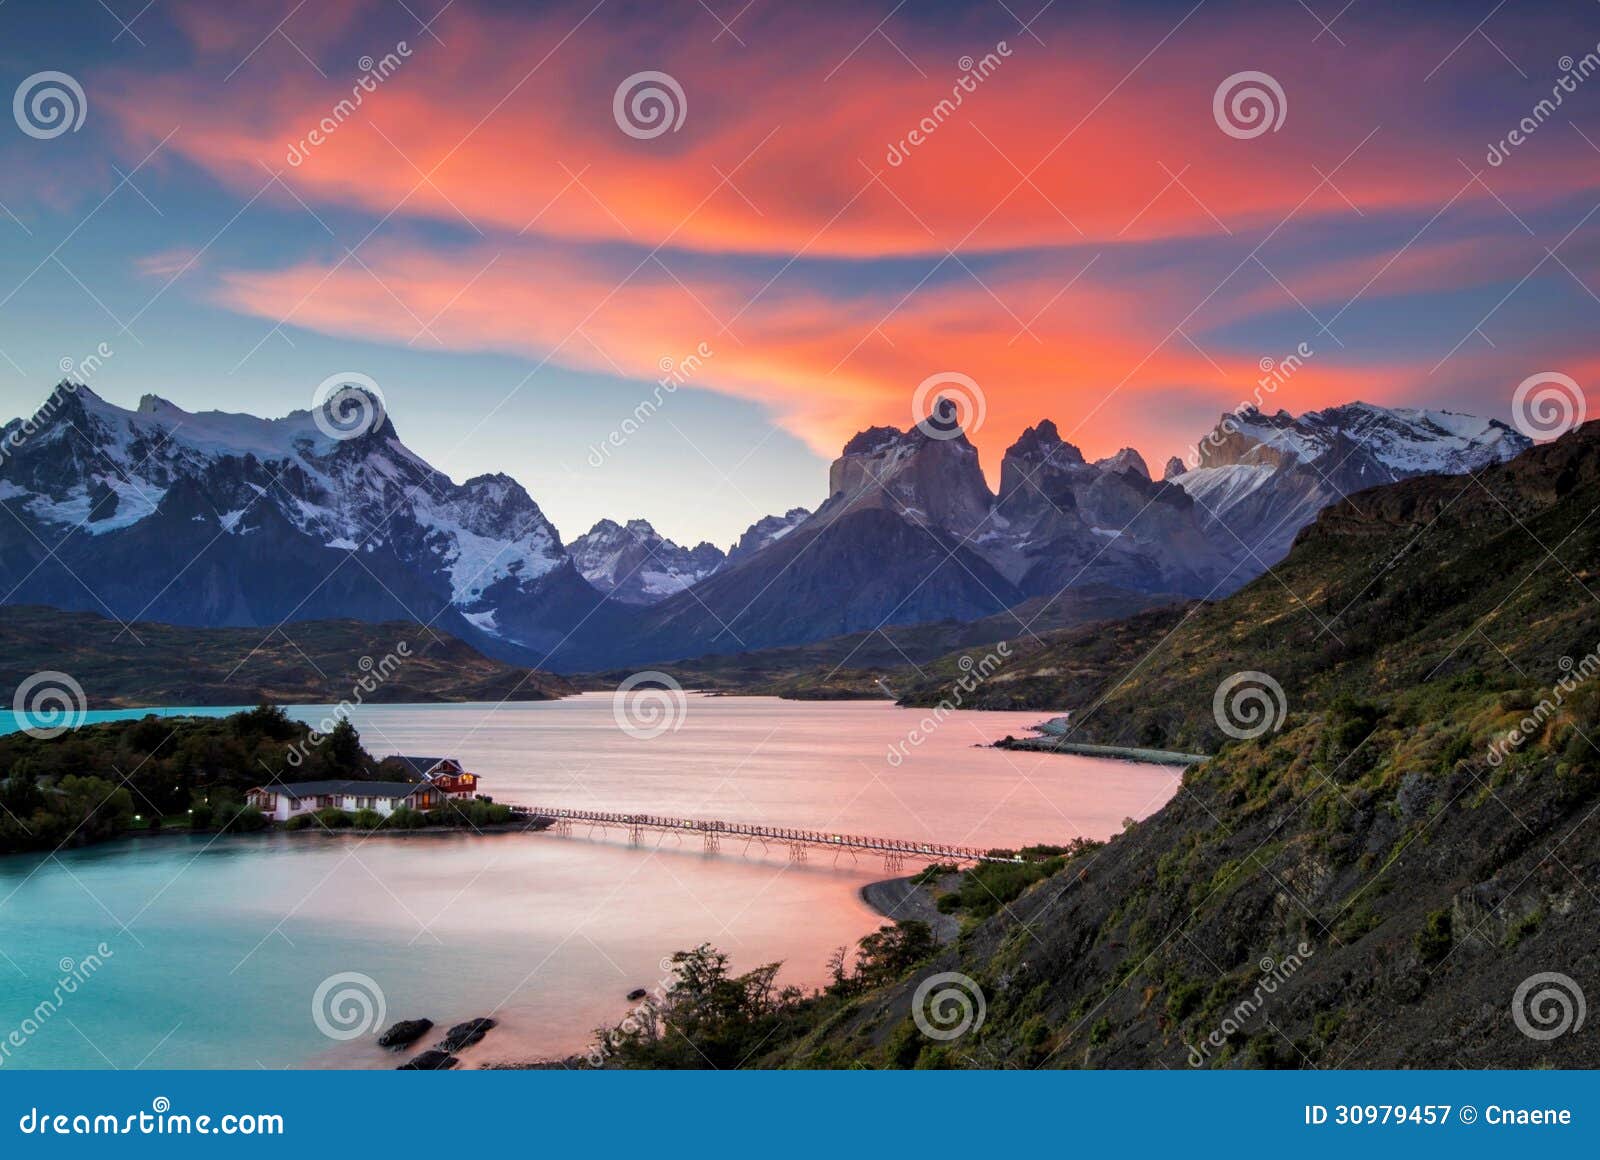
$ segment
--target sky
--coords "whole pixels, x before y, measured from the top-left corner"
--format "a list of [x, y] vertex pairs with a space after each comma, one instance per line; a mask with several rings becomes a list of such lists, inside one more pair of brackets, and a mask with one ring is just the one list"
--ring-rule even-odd
[[[31, 414], [66, 369], [116, 404], [155, 393], [185, 408], [287, 414], [333, 375], [369, 375], [407, 445], [456, 479], [503, 470], [521, 481], [569, 541], [600, 518], [646, 518], [672, 539], [727, 544], [759, 516], [824, 499], [828, 464], [851, 434], [870, 425], [910, 426], [929, 398], [955, 398], [990, 479], [1023, 427], [1048, 417], [1092, 459], [1133, 445], [1157, 471], [1246, 399], [1294, 412], [1351, 401], [1459, 409], [1510, 420], [1515, 387], [1534, 374], [1600, 378], [1600, 73], [1600, 4], [1278, 3], [779, 3], [774, 0], [520, 4], [438, 0], [12, 1], [0, 7], [0, 78], [13, 94], [13, 123], [0, 122], [0, 414]], [[1264, 371], [1305, 350], [1290, 376]]]

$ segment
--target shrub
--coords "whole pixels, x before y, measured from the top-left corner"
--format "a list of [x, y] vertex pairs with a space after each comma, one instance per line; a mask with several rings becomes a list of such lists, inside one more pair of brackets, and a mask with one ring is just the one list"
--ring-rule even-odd
[[328, 807], [316, 811], [313, 816], [320, 825], [329, 829], [349, 828], [352, 824], [352, 817], [344, 811], [335, 807]]
[[1415, 937], [1416, 948], [1423, 963], [1428, 966], [1442, 961], [1450, 951], [1453, 941], [1453, 923], [1450, 909], [1446, 908], [1430, 914], [1422, 930]]
[[202, 830], [209, 828], [212, 822], [212, 809], [205, 804], [191, 808], [189, 815], [191, 829]]
[[383, 815], [372, 809], [363, 808], [356, 810], [351, 821], [355, 828], [365, 830], [377, 829], [384, 821]]
[[284, 829], [294, 831], [304, 829], [311, 825], [313, 820], [310, 814], [299, 814], [291, 817], [284, 822]]
[[385, 823], [389, 828], [400, 829], [413, 829], [420, 828], [426, 820], [422, 813], [410, 807], [401, 807], [394, 810], [388, 817]]
[[254, 832], [262, 830], [268, 824], [267, 819], [260, 810], [253, 806], [245, 805], [235, 812], [225, 827], [240, 832]]

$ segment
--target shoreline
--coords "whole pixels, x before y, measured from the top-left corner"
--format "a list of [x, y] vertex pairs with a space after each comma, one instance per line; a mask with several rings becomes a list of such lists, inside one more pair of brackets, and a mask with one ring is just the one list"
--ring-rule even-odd
[[890, 921], [915, 920], [926, 922], [932, 930], [935, 938], [941, 944], [952, 942], [959, 933], [960, 924], [956, 917], [940, 912], [937, 908], [935, 897], [930, 886], [913, 882], [911, 875], [867, 883], [858, 890], [858, 897], [872, 910]]
[[1123, 746], [1103, 745], [1067, 741], [1049, 737], [1002, 740], [994, 743], [992, 749], [1017, 750], [1125, 760], [1147, 764], [1187, 767], [1210, 759], [1211, 755]]

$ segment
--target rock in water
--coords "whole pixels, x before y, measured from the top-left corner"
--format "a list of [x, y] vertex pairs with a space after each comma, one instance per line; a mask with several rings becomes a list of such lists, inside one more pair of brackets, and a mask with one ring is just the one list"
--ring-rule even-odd
[[443, 1052], [457, 1052], [478, 1042], [497, 1024], [493, 1018], [481, 1017], [452, 1026], [443, 1038], [435, 1045], [437, 1050]]
[[629, 992], [626, 997], [630, 1001], [638, 1001], [644, 999], [647, 994], [646, 988], [638, 988]]
[[448, 1070], [453, 1068], [460, 1062], [455, 1056], [445, 1051], [434, 1049], [429, 1049], [422, 1052], [398, 1066], [396, 1070]]
[[378, 1037], [379, 1046], [392, 1049], [399, 1049], [413, 1044], [435, 1025], [430, 1019], [399, 1020]]

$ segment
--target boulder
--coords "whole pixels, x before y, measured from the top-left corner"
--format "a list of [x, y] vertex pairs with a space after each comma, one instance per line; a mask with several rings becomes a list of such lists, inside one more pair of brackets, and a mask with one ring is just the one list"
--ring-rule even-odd
[[460, 1062], [453, 1054], [437, 1049], [425, 1050], [398, 1066], [396, 1070], [448, 1070], [453, 1068]]
[[446, 1034], [435, 1046], [437, 1051], [453, 1053], [479, 1042], [497, 1024], [493, 1018], [480, 1017], [452, 1026]]
[[409, 1046], [417, 1041], [435, 1025], [427, 1018], [397, 1021], [380, 1035], [377, 1042], [380, 1046], [396, 1050]]

